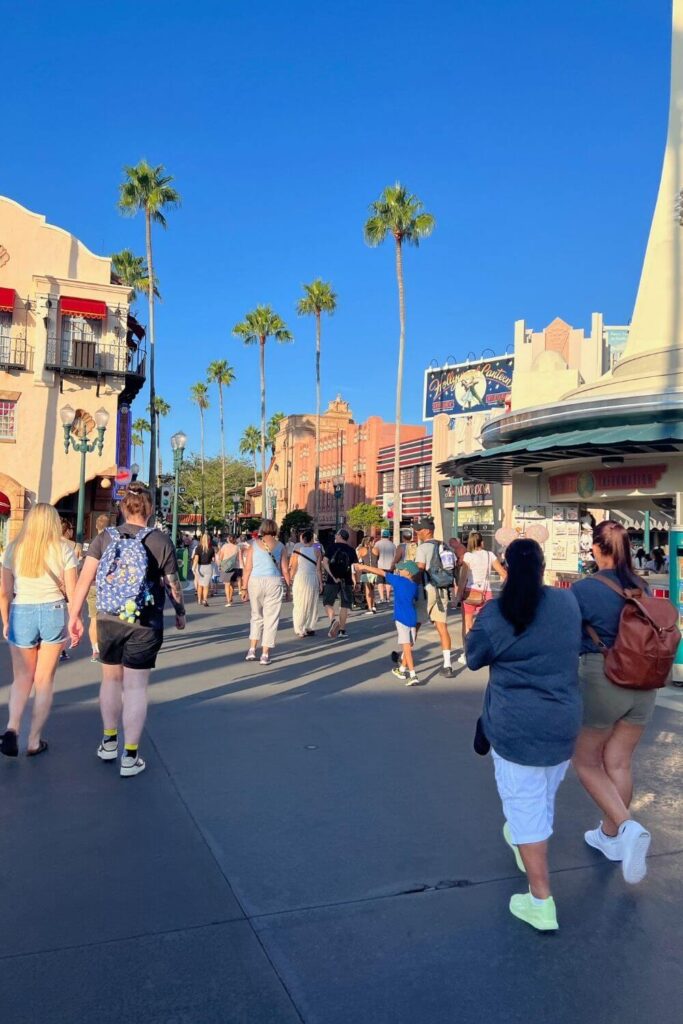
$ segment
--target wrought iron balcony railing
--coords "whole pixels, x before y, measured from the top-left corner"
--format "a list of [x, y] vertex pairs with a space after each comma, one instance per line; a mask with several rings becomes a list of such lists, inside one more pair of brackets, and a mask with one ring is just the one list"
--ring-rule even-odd
[[1, 332], [0, 337], [0, 369], [6, 370], [15, 369], [30, 369], [32, 353], [26, 341], [26, 337], [12, 332]]
[[100, 378], [108, 375], [117, 376], [125, 376], [130, 375], [145, 378], [145, 353], [144, 344], [132, 349], [123, 339], [105, 339], [79, 340], [54, 336], [48, 338], [46, 361], [46, 368], [84, 376], [92, 376]]

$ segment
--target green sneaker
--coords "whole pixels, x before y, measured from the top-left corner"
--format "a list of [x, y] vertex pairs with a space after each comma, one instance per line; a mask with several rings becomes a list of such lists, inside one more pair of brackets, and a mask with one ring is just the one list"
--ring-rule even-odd
[[532, 895], [528, 893], [512, 895], [509, 906], [510, 912], [516, 917], [540, 931], [553, 931], [559, 928], [554, 901], [552, 897], [548, 897], [539, 905], [533, 902]]
[[401, 666], [391, 669], [391, 674], [400, 680], [405, 681], [409, 679], [409, 675], [407, 670]]
[[512, 840], [508, 822], [506, 821], [503, 827], [503, 835], [506, 842], [514, 853], [515, 858], [518, 869], [523, 873], [527, 872], [520, 854], [518, 846], [514, 844]]

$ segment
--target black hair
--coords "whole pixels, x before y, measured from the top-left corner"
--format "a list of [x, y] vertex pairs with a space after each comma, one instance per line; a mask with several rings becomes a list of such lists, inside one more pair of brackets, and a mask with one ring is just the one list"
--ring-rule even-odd
[[348, 530], [344, 528], [340, 528], [338, 531], [338, 534], [342, 539], [345, 542], [349, 540], [350, 535]]
[[312, 529], [306, 528], [301, 531], [301, 539], [305, 544], [309, 544], [313, 541], [314, 533]]
[[503, 587], [499, 601], [499, 607], [503, 616], [514, 628], [515, 635], [519, 635], [533, 622], [543, 592], [543, 576], [545, 565], [542, 549], [536, 541], [526, 538], [514, 540], [506, 549], [507, 579]]

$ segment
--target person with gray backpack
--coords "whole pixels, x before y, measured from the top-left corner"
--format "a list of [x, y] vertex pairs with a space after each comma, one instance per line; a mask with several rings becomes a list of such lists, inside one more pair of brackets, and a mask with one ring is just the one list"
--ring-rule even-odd
[[[442, 674], [447, 677], [451, 677], [455, 674], [451, 664], [451, 640], [447, 625], [449, 588], [453, 586], [454, 579], [453, 575], [452, 560], [447, 564], [442, 561], [442, 552], [446, 553], [444, 544], [434, 538], [434, 521], [426, 516], [417, 523], [416, 528], [418, 543], [415, 559], [421, 574], [426, 597], [427, 615], [438, 631], [443, 661]], [[452, 551], [447, 553], [452, 557]]]
[[119, 724], [123, 724], [124, 746], [120, 767], [121, 777], [131, 777], [145, 770], [146, 763], [137, 753], [147, 714], [147, 691], [150, 674], [163, 641], [163, 610], [167, 595], [175, 609], [177, 629], [185, 629], [185, 611], [175, 552], [170, 537], [160, 530], [146, 526], [152, 510], [149, 490], [141, 484], [132, 483], [121, 502], [121, 510], [125, 520], [121, 527], [106, 529], [94, 539], [88, 550], [70, 609], [68, 630], [74, 647], [84, 634], [81, 611], [92, 584], [96, 586], [97, 635], [102, 671], [100, 705], [103, 722], [103, 736], [96, 754], [104, 762], [116, 761], [119, 753]]

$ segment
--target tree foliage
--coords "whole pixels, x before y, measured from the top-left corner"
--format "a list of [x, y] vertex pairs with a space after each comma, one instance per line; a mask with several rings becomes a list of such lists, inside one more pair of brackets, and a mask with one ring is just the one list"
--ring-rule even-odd
[[[125, 248], [111, 256], [112, 266], [112, 275], [116, 280], [116, 282], [128, 287], [132, 292], [132, 302], [136, 300], [141, 293], [147, 293], [149, 286], [149, 276], [145, 257], [135, 255], [131, 249]], [[154, 291], [156, 298], [161, 298], [158, 288], [158, 282], [155, 280]]]
[[[206, 517], [207, 521], [222, 520], [222, 465], [220, 456], [204, 458], [204, 486]], [[201, 505], [202, 494], [201, 471], [201, 460], [199, 455], [193, 453], [184, 460], [180, 474], [180, 486], [185, 492], [179, 495], [179, 512], [184, 513], [193, 513], [195, 500]], [[228, 494], [237, 493], [242, 496], [247, 488], [253, 485], [253, 471], [248, 462], [226, 455], [225, 467], [226, 479], [226, 487]], [[232, 505], [228, 504], [228, 521]]]
[[289, 535], [292, 530], [302, 530], [313, 525], [313, 519], [304, 509], [294, 509], [285, 515], [280, 525], [280, 538], [284, 543], [289, 539]]
[[269, 419], [267, 427], [267, 442], [273, 456], [275, 455], [276, 440], [280, 427], [281, 421], [285, 418], [285, 414], [282, 412], [276, 412]]
[[387, 524], [383, 514], [382, 509], [375, 505], [368, 503], [359, 503], [346, 512], [346, 520], [348, 525], [355, 530], [362, 530], [365, 534], [373, 527], [386, 527]]
[[395, 185], [386, 187], [378, 200], [370, 204], [370, 216], [364, 225], [364, 235], [366, 243], [373, 247], [380, 245], [390, 234], [399, 245], [405, 243], [418, 246], [421, 238], [428, 237], [435, 227], [435, 218], [424, 210], [424, 204], [417, 196], [410, 193], [398, 181]]

